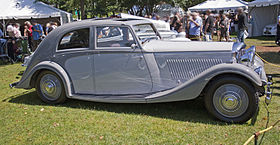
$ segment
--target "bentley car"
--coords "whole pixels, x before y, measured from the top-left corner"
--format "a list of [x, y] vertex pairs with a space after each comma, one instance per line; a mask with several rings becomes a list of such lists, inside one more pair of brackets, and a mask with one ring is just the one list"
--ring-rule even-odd
[[[270, 82], [264, 70], [264, 64], [259, 57], [255, 56], [255, 46], [246, 49], [245, 43], [223, 42], [187, 42], [165, 39], [163, 39], [155, 27], [151, 22], [145, 20], [125, 19], [112, 19], [108, 20], [86, 20], [63, 25], [51, 32], [41, 43], [36, 50], [25, 62], [26, 69], [20, 81], [9, 85], [12, 87], [27, 89], [36, 88], [37, 94], [44, 102], [54, 104], [61, 103], [68, 99], [77, 99], [90, 101], [114, 103], [153, 103], [189, 100], [200, 97], [204, 98], [205, 105], [210, 114], [219, 119], [226, 122], [237, 123], [241, 123], [245, 122], [254, 116], [258, 109], [259, 96], [267, 95], [266, 100], [270, 100], [270, 92], [265, 90], [270, 88]], [[149, 35], [143, 35], [142, 31], [149, 31]]]

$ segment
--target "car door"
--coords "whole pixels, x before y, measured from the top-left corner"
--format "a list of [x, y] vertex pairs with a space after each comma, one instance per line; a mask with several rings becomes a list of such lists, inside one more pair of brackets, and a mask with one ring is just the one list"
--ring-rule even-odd
[[95, 45], [94, 64], [94, 70], [95, 80], [96, 94], [128, 95], [137, 94], [143, 94], [150, 93], [152, 87], [152, 83], [150, 73], [143, 55], [135, 40], [135, 36], [133, 36], [129, 27], [123, 26], [100, 26], [96, 28], [95, 35], [96, 41]]
[[65, 32], [59, 42], [58, 47], [56, 53], [56, 62], [57, 62], [65, 69], [71, 80], [72, 84], [72, 88], [75, 94], [94, 94], [95, 92], [94, 88], [93, 63], [93, 55], [89, 54], [92, 50], [92, 46], [90, 46], [92, 39], [90, 39], [90, 32], [93, 31], [92, 28], [86, 27], [88, 28], [78, 28]]

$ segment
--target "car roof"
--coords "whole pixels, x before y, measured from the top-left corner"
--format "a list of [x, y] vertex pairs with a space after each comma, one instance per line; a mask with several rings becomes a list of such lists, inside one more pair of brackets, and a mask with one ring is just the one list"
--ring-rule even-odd
[[148, 24], [152, 23], [146, 20], [131, 18], [116, 18], [112, 19], [104, 18], [100, 18], [96, 19], [90, 19], [79, 21], [68, 23], [63, 25], [58, 28], [63, 29], [71, 27], [80, 26], [84, 26], [82, 27], [97, 25], [95, 26], [106, 25], [130, 25], [145, 24], [150, 23]]

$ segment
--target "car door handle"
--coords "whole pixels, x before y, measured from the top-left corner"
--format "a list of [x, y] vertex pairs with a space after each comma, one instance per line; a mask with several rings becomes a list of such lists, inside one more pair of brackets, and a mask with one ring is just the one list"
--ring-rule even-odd
[[132, 59], [137, 59], [141, 60], [145, 57], [141, 56], [131, 56]]

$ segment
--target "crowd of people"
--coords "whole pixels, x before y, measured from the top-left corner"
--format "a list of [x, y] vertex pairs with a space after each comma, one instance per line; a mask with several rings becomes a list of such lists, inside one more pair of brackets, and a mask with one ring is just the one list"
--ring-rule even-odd
[[[0, 55], [5, 53], [3, 49], [7, 48], [8, 52], [6, 52], [10, 58], [14, 60], [16, 59], [15, 55], [17, 55], [21, 50], [23, 46], [21, 45], [27, 45], [26, 47], [30, 52], [34, 52], [44, 37], [53, 30], [57, 28], [58, 24], [55, 22], [50, 22], [46, 24], [46, 27], [44, 27], [35, 20], [31, 20], [31, 22], [29, 21], [24, 22], [24, 25], [21, 27], [19, 23], [10, 23], [6, 28], [6, 33], [7, 35], [5, 37], [3, 32], [0, 28]], [[27, 43], [22, 43], [22, 41], [27, 41]]]
[[230, 39], [230, 35], [232, 26], [236, 25], [237, 29], [237, 41], [242, 42], [244, 42], [244, 36], [247, 35], [246, 32], [246, 16], [242, 8], [237, 8], [237, 12], [235, 15], [228, 13], [223, 12], [223, 13], [214, 14], [211, 10], [207, 10], [205, 14], [196, 12], [189, 12], [184, 15], [185, 16], [180, 15], [180, 13], [175, 13], [173, 17], [169, 18], [169, 16], [166, 16], [163, 20], [170, 23], [171, 30], [173, 30], [179, 33], [184, 32], [186, 33], [186, 38], [188, 38], [192, 40], [193, 41], [211, 41], [213, 40], [213, 36], [217, 36], [217, 40], [220, 41], [231, 41]]

